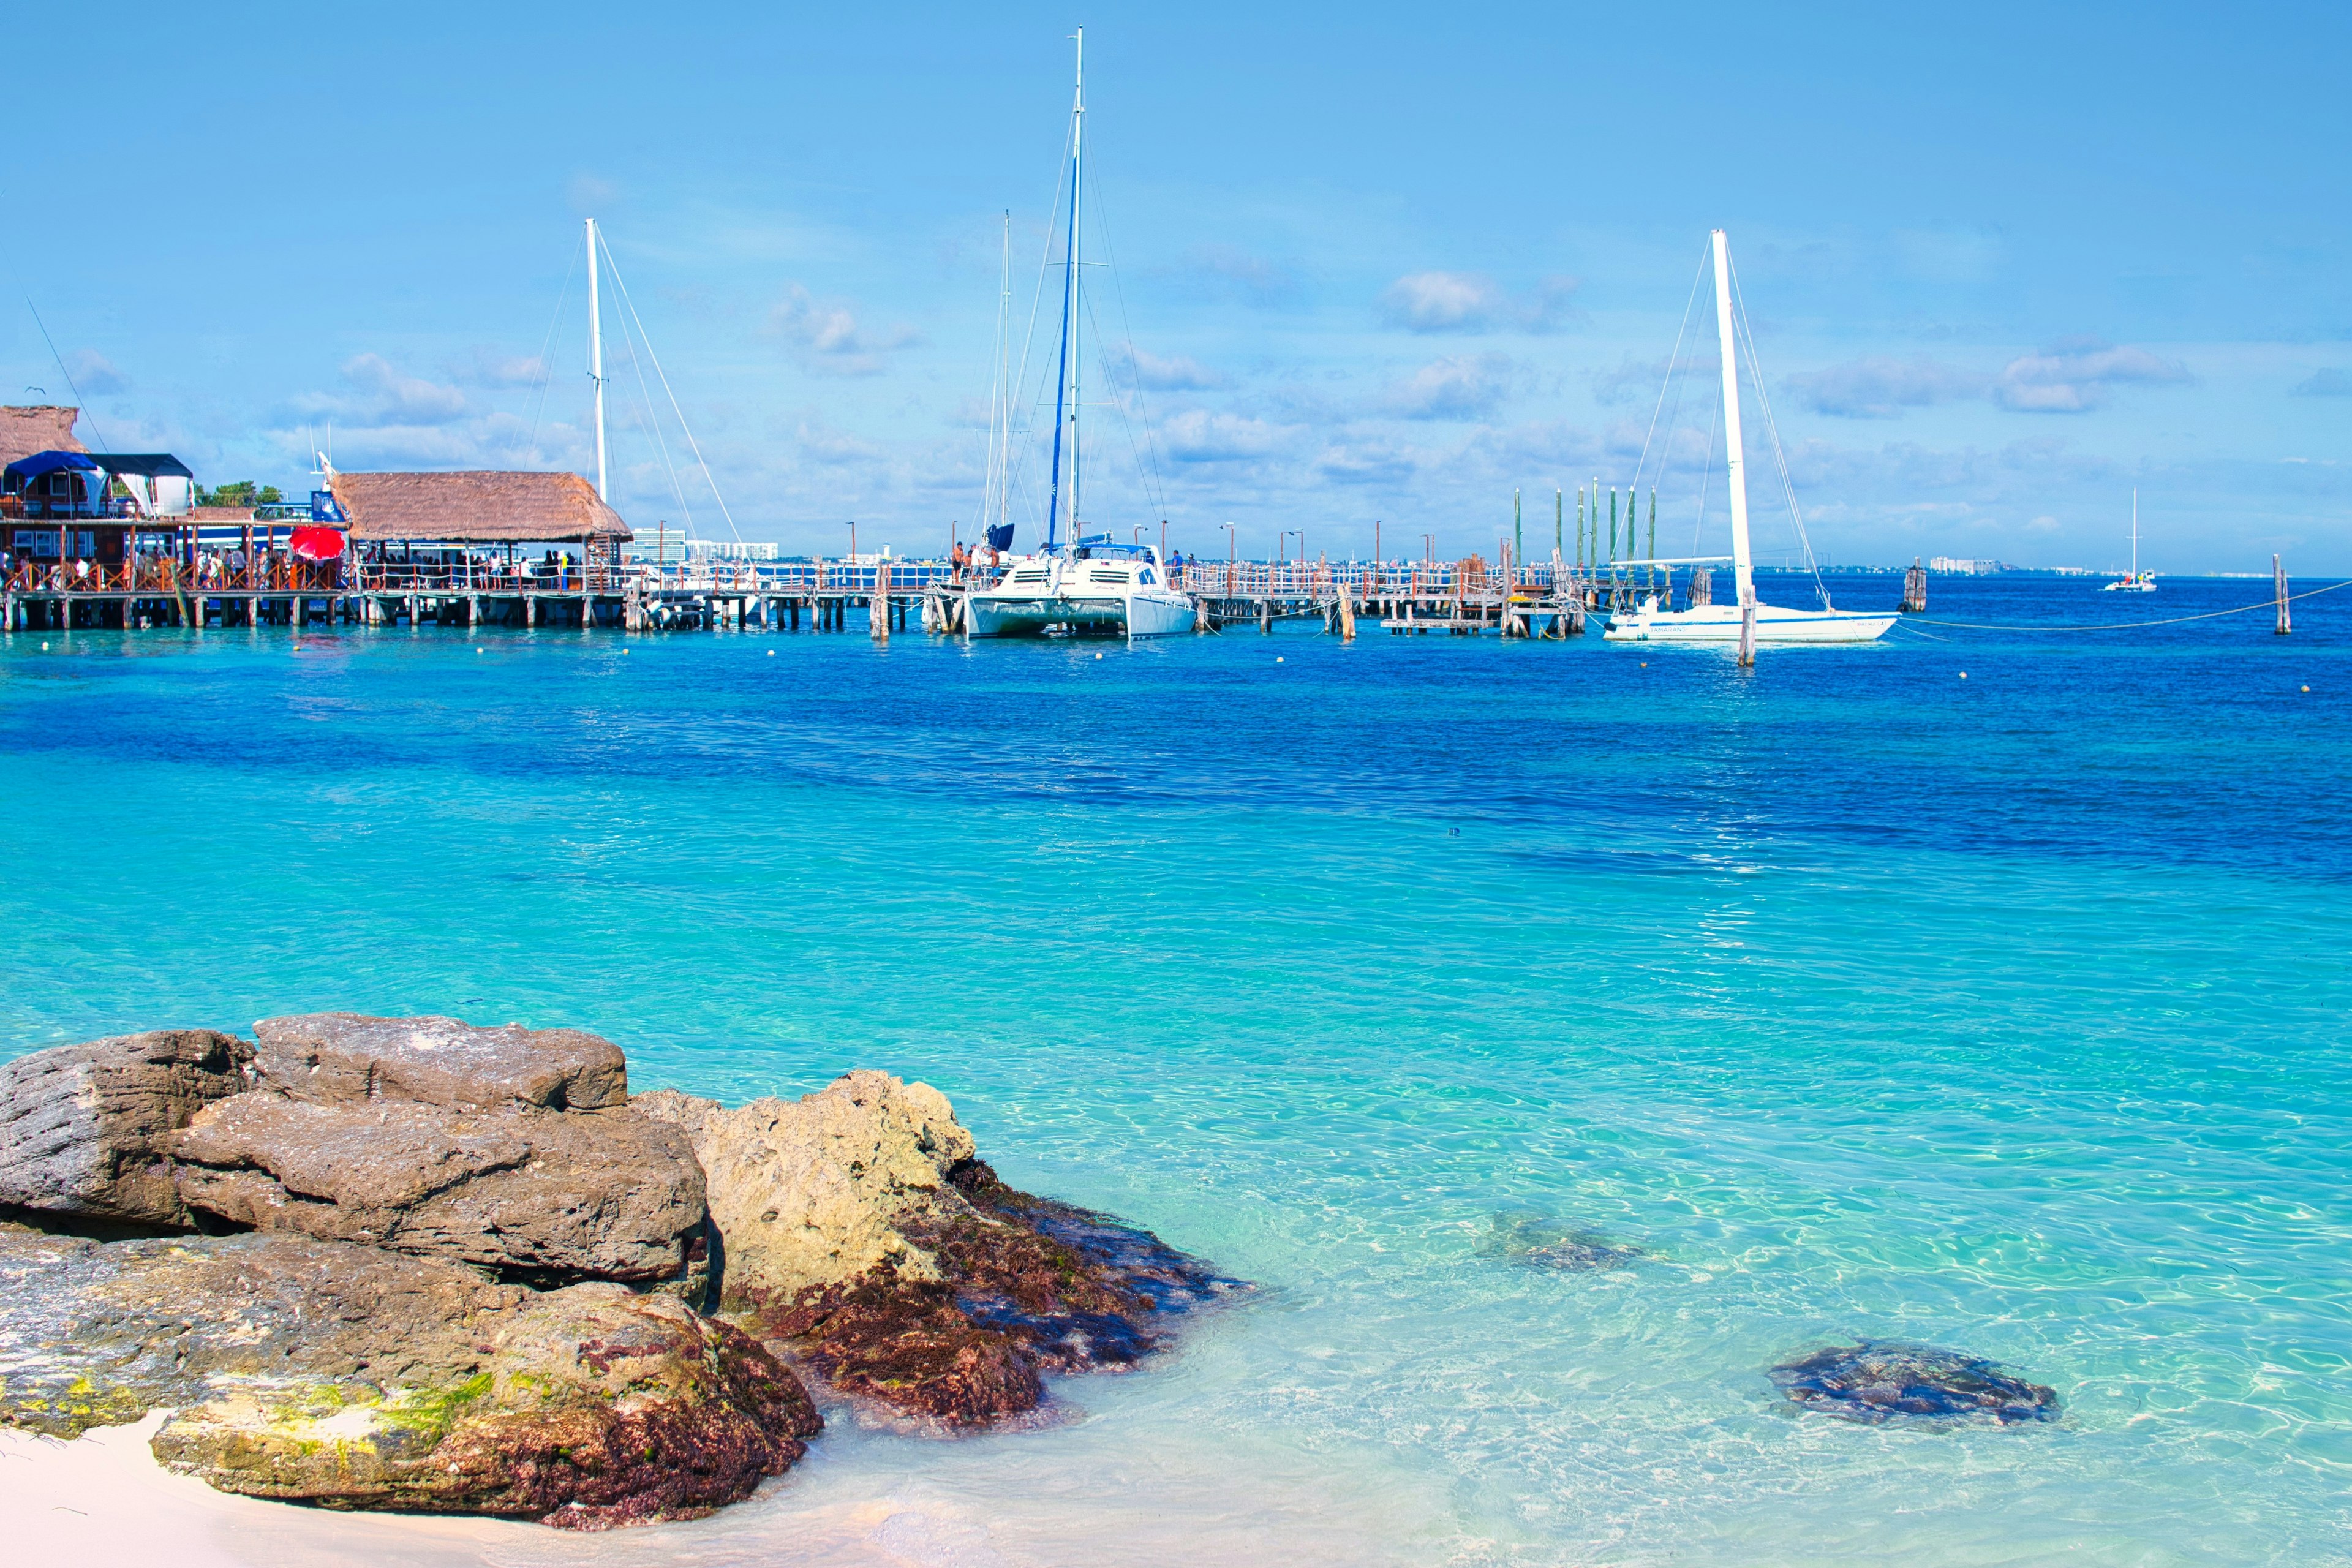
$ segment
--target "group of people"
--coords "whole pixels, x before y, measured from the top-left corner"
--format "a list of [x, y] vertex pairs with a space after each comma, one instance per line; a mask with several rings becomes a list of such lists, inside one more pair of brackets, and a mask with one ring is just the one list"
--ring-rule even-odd
[[977, 543], [969, 547], [959, 542], [953, 545], [950, 555], [951, 581], [962, 582], [967, 574], [994, 576], [1001, 569], [1002, 552], [992, 546], [984, 548]]

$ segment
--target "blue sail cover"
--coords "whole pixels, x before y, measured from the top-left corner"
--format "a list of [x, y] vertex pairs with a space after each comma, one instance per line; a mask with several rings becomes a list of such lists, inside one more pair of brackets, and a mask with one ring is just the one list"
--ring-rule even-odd
[[100, 471], [100, 465], [84, 454], [59, 450], [51, 450], [34, 454], [7, 464], [4, 471], [6, 478], [20, 480], [42, 476], [62, 469]]
[[1014, 525], [1010, 522], [986, 529], [987, 545], [992, 550], [1003, 552], [1011, 550], [1014, 529]]

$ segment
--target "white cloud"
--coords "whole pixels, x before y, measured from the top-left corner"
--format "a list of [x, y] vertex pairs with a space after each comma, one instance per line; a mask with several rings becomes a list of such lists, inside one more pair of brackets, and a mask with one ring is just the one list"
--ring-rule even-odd
[[1217, 463], [1259, 459], [1274, 453], [1283, 443], [1282, 431], [1262, 420], [1196, 409], [1181, 411], [1167, 421], [1160, 432], [1164, 447], [1174, 460], [1183, 463]]
[[89, 397], [120, 394], [129, 391], [131, 383], [108, 359], [93, 351], [83, 348], [65, 357], [73, 382], [82, 395]]
[[1148, 390], [1206, 390], [1226, 385], [1227, 378], [1187, 356], [1163, 358], [1138, 349], [1130, 354], [1119, 354], [1119, 364], [1133, 383]]
[[465, 363], [452, 369], [453, 379], [474, 385], [502, 388], [537, 387], [549, 373], [546, 361], [538, 355], [508, 355], [478, 345]]
[[2341, 369], [2322, 367], [2290, 389], [2292, 395], [2301, 396], [2352, 396], [2352, 377]]
[[1850, 418], [1893, 418], [1906, 410], [1982, 395], [1988, 381], [1982, 374], [1939, 364], [1922, 356], [1906, 360], [1886, 356], [1869, 356], [1786, 378], [1801, 404], [1817, 413]]
[[1433, 362], [1389, 388], [1383, 401], [1386, 411], [1406, 419], [1477, 419], [1492, 412], [1509, 392], [1517, 367], [1508, 356], [1492, 353], [1472, 357], [1452, 357]]
[[379, 354], [365, 352], [346, 361], [340, 369], [345, 390], [338, 393], [310, 393], [292, 400], [292, 414], [305, 420], [332, 420], [339, 426], [355, 429], [383, 427], [430, 427], [456, 423], [467, 417], [471, 409], [464, 393], [456, 386], [405, 374]]
[[877, 334], [861, 326], [853, 310], [844, 301], [817, 301], [806, 288], [795, 283], [770, 313], [769, 327], [799, 351], [804, 365], [815, 374], [844, 376], [877, 375], [886, 370], [885, 353], [916, 343], [919, 336], [910, 328], [898, 327]]
[[1351, 485], [1395, 484], [1411, 478], [1420, 466], [1409, 449], [1378, 443], [1341, 443], [1326, 447], [1315, 462], [1316, 470], [1332, 482]]
[[2080, 339], [2012, 360], [1993, 381], [1993, 398], [2000, 406], [2015, 411], [2035, 413], [2082, 413], [2104, 406], [2114, 385], [2130, 384], [2179, 384], [2192, 379], [2186, 366], [2133, 346], [2113, 346]]
[[1527, 293], [1513, 295], [1486, 274], [1431, 270], [1409, 275], [1391, 282], [1380, 298], [1382, 313], [1390, 325], [1421, 333], [1457, 332], [1480, 333], [1507, 329], [1537, 333], [1557, 330], [1573, 316], [1572, 297], [1577, 287], [1575, 279], [1560, 277], [1547, 278]]

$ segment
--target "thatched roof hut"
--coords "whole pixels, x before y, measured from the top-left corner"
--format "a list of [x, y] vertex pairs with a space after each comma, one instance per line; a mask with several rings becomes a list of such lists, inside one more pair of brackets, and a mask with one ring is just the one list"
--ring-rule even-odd
[[629, 528], [584, 478], [570, 472], [457, 471], [401, 473], [334, 473], [328, 485], [348, 521], [353, 542], [428, 541], [456, 542], [626, 542], [631, 536]]
[[62, 405], [0, 406], [0, 466], [47, 451], [86, 452], [73, 433], [79, 409]]

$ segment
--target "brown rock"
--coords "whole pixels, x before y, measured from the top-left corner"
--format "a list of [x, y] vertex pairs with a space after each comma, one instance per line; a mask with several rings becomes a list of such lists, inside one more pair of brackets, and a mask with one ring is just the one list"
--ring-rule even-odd
[[703, 1179], [683, 1132], [672, 1125], [622, 1110], [564, 1113], [511, 1102], [494, 1110], [468, 1110], [400, 1100], [322, 1104], [257, 1090], [215, 1103], [197, 1115], [173, 1142], [179, 1192], [189, 1209], [233, 1224], [443, 1257], [544, 1279], [659, 1280], [681, 1272], [688, 1238], [699, 1233], [704, 1215]]
[[226, 1490], [335, 1507], [504, 1514], [579, 1528], [693, 1516], [740, 1498], [799, 1458], [820, 1423], [796, 1379], [747, 1336], [667, 1299], [595, 1284], [541, 1294], [495, 1283], [454, 1264], [279, 1233], [98, 1243], [0, 1226], [0, 1422], [69, 1437], [89, 1426], [134, 1420], [156, 1405], [182, 1407], [153, 1441], [159, 1458]]
[[253, 1050], [245, 1041], [209, 1029], [151, 1031], [37, 1051], [0, 1065], [0, 1205], [80, 1221], [154, 1226], [181, 1226], [188, 1218], [173, 1187], [165, 1150], [172, 1135], [204, 1106], [246, 1089]]
[[962, 1426], [1032, 1409], [1044, 1394], [1041, 1373], [1130, 1364], [1165, 1342], [1161, 1321], [1234, 1286], [1139, 1229], [1004, 1186], [973, 1154], [972, 1140], [937, 1089], [869, 1071], [850, 1074], [796, 1103], [765, 1099], [735, 1110], [667, 1091], [636, 1098], [632, 1107], [689, 1129], [708, 1181], [710, 1213], [722, 1242], [721, 1304], [843, 1392]]
[[516, 1025], [485, 1028], [444, 1016], [380, 1017], [347, 1013], [324, 1013], [268, 1018], [257, 1025], [257, 1066], [264, 1082], [294, 1099], [322, 1103], [408, 1100], [450, 1108], [488, 1109], [515, 1104], [557, 1110], [617, 1107], [628, 1100], [625, 1059], [619, 1047], [595, 1035], [574, 1029], [533, 1030]]

